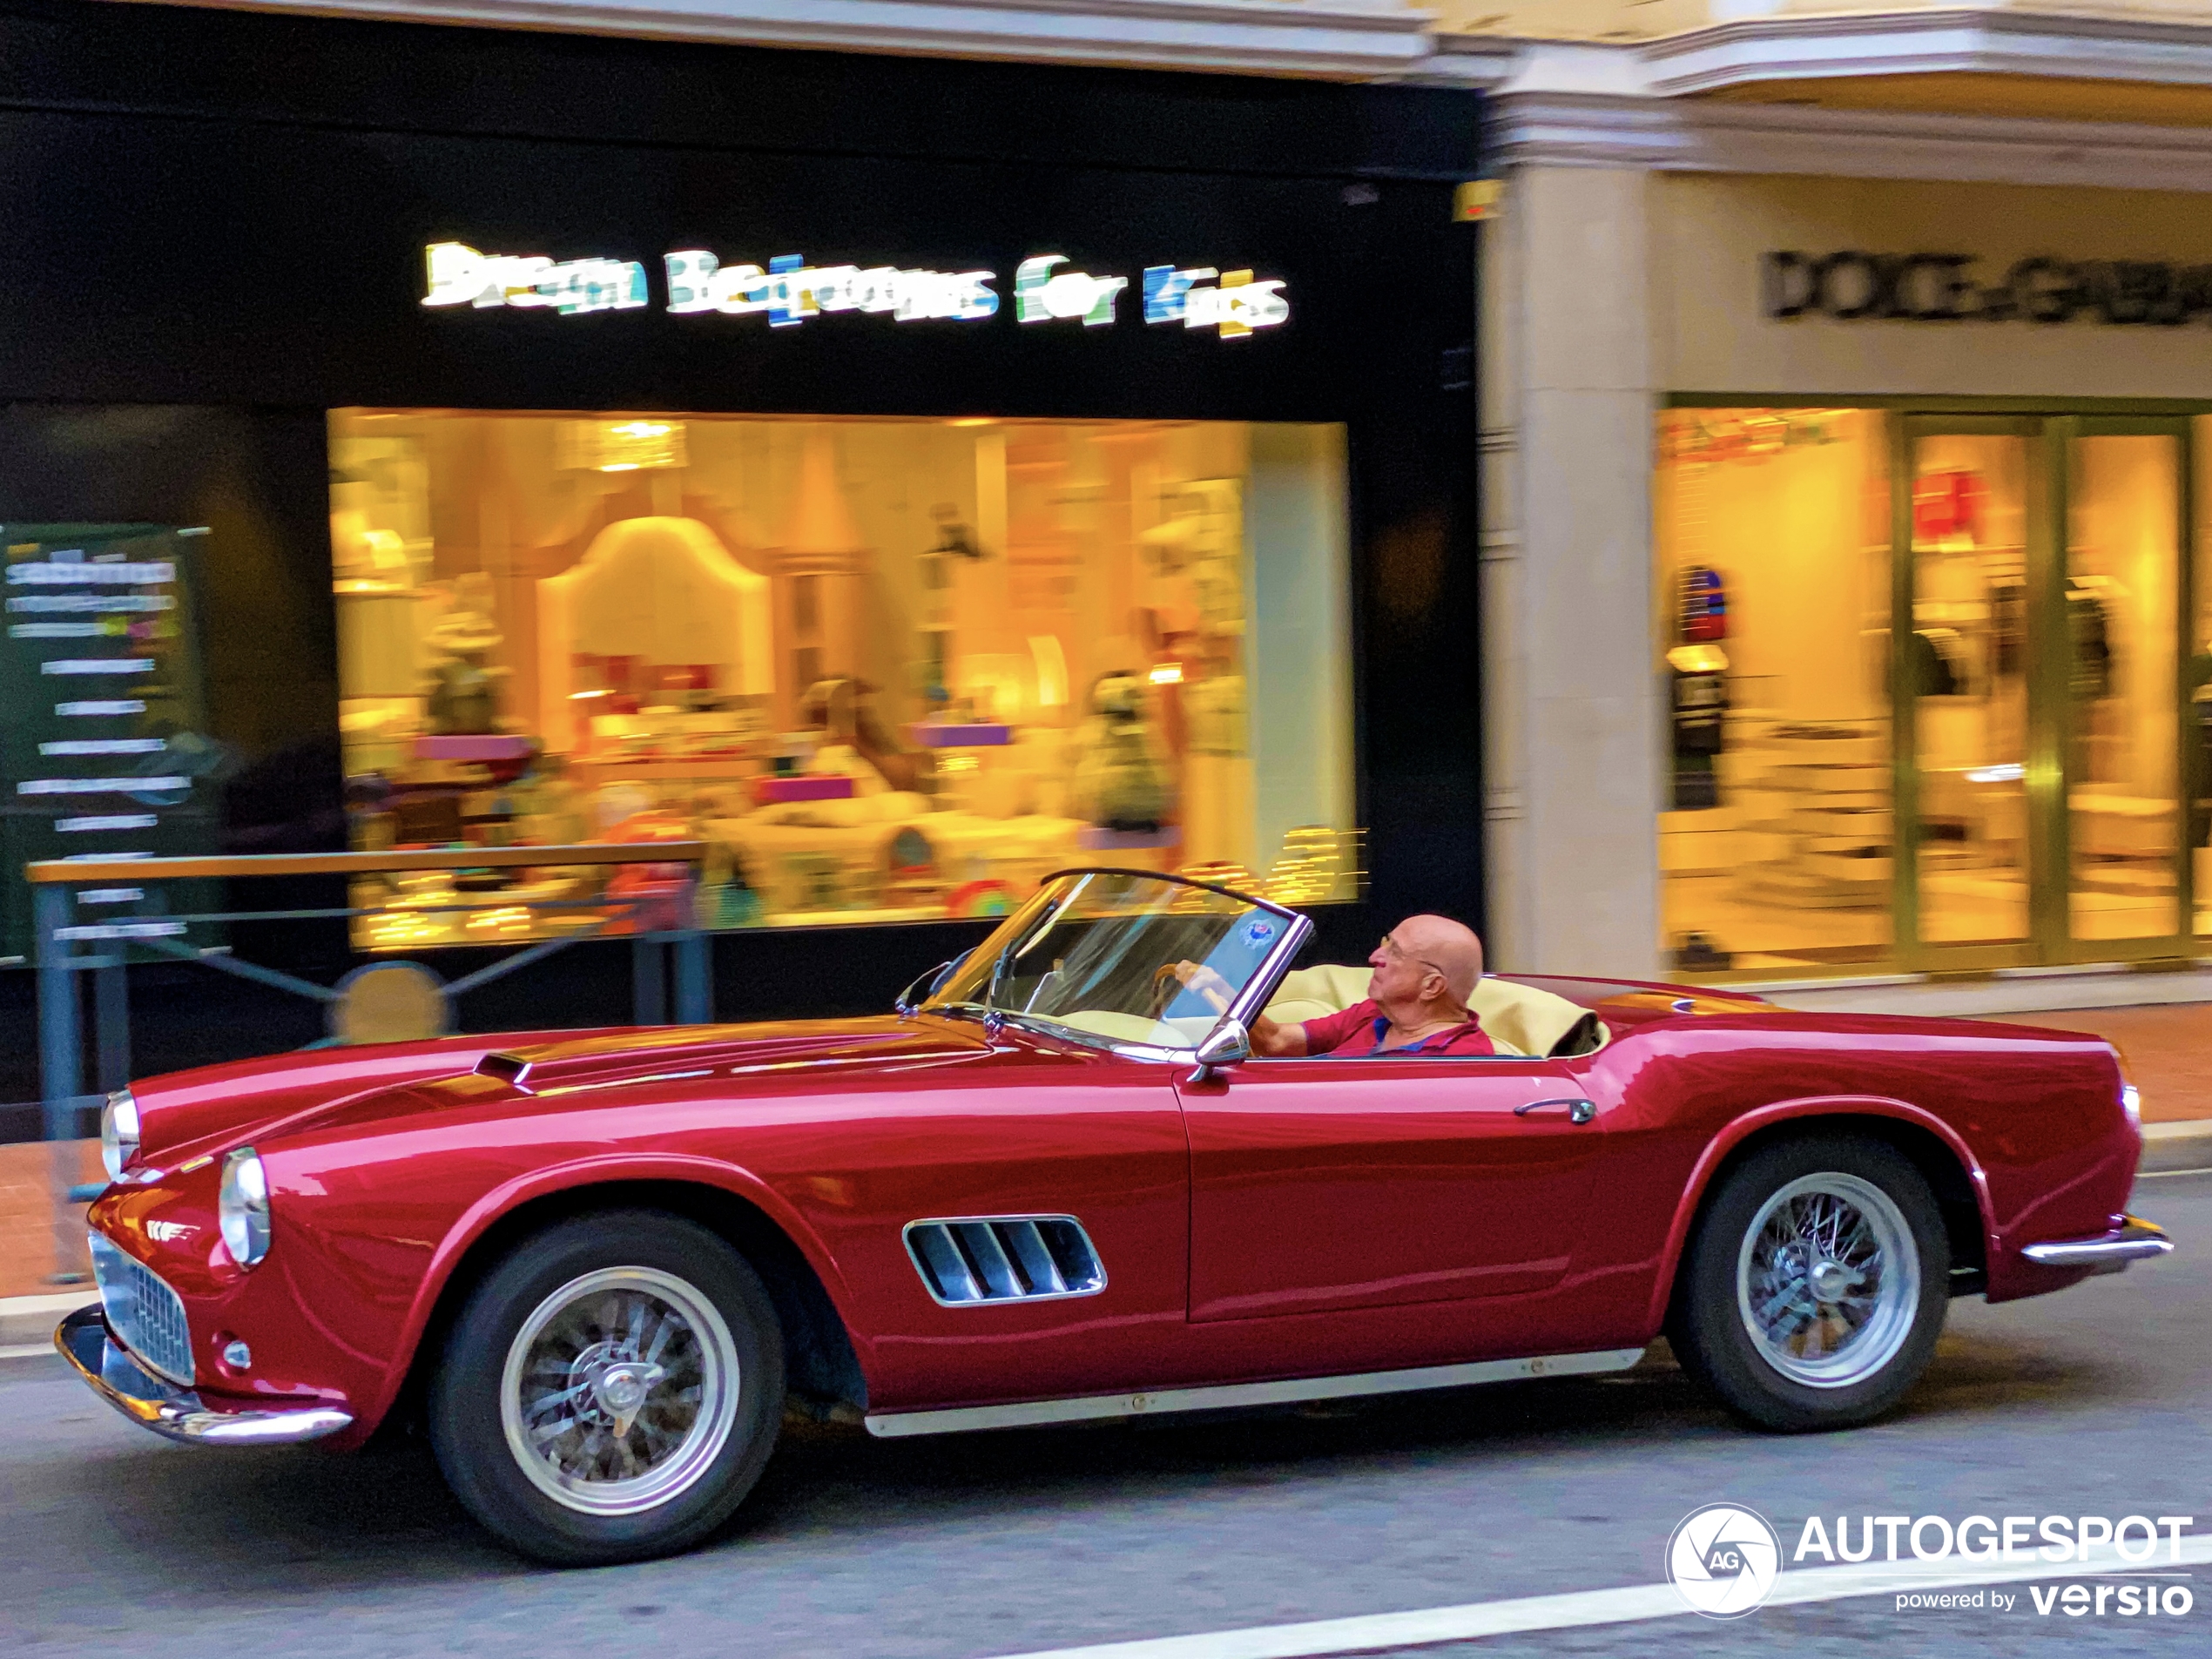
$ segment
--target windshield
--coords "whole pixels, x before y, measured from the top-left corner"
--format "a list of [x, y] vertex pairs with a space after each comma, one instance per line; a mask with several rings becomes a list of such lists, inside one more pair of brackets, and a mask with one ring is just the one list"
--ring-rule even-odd
[[[1215, 889], [1141, 872], [1092, 871], [1057, 875], [955, 969], [923, 1006], [945, 1012], [998, 1013], [1011, 1021], [1081, 1036], [1180, 1050], [1191, 1049], [1233, 1008], [1249, 1018], [1247, 1002], [1279, 973], [1310, 925], [1290, 912]], [[1187, 988], [1175, 972], [1185, 961], [1211, 972]]]

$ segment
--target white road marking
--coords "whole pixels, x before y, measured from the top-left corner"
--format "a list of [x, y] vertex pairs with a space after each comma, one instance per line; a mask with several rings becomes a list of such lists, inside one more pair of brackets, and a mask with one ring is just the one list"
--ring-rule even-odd
[[[1659, 1583], [1064, 1649], [1014, 1656], [1010, 1659], [1305, 1659], [1481, 1639], [1494, 1635], [1694, 1615], [1670, 1584]], [[2031, 1581], [2076, 1580], [2118, 1573], [2148, 1574], [2212, 1563], [2212, 1534], [2182, 1538], [2178, 1561], [2162, 1534], [2154, 1560], [2129, 1563], [2101, 1546], [2083, 1562], [1966, 1561], [1957, 1558], [1783, 1570], [1764, 1608]]]

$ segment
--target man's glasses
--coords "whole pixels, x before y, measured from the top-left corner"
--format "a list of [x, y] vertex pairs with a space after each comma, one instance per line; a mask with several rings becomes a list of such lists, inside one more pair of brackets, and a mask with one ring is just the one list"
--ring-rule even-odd
[[[1406, 960], [1406, 954], [1395, 941], [1393, 934], [1386, 933], [1380, 940], [1379, 948], [1393, 961]], [[1444, 968], [1427, 959], [1412, 958], [1415, 961], [1446, 978], [1448, 985], [1449, 975]]]

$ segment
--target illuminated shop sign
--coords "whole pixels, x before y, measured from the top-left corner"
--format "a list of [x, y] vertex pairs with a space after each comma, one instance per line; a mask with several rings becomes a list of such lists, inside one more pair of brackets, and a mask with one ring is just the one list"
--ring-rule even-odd
[[1025, 260], [1017, 266], [1014, 281], [1017, 321], [1024, 324], [1056, 320], [1080, 319], [1086, 327], [1110, 324], [1115, 320], [1116, 296], [1128, 287], [1127, 279], [1118, 276], [1096, 277], [1080, 270], [1055, 271], [1054, 267], [1068, 264], [1065, 255], [1042, 255]]
[[722, 265], [717, 255], [699, 249], [665, 255], [671, 313], [719, 312], [727, 314], [766, 314], [772, 327], [795, 326], [822, 314], [854, 311], [888, 315], [900, 321], [931, 319], [979, 320], [997, 312], [1000, 297], [988, 286], [995, 275], [988, 270], [954, 273], [883, 266], [864, 268], [851, 265], [813, 266], [798, 254], [772, 257], [766, 268], [752, 264]]
[[71, 550], [74, 557], [30, 561], [8, 565], [7, 582], [17, 585], [125, 586], [168, 583], [175, 580], [174, 563], [165, 561], [83, 563], [81, 551]]
[[1146, 267], [1143, 279], [1144, 316], [1148, 324], [1180, 322], [1189, 328], [1217, 327], [1223, 339], [1247, 336], [1257, 329], [1276, 326], [1288, 319], [1288, 307], [1280, 280], [1256, 280], [1251, 269], [1218, 272], [1209, 266], [1183, 271], [1171, 266]]
[[[726, 262], [708, 250], [687, 248], [664, 255], [668, 312], [677, 314], [760, 315], [771, 327], [794, 327], [821, 317], [849, 312], [896, 320], [982, 321], [1001, 311], [1001, 277], [998, 272], [813, 263], [798, 253], [771, 257], [765, 263]], [[646, 272], [640, 263], [597, 257], [557, 262], [545, 257], [483, 253], [466, 245], [448, 242], [428, 246], [426, 307], [545, 308], [566, 316], [643, 307], [649, 303]], [[1143, 267], [1139, 284], [1143, 322], [1214, 331], [1224, 340], [1244, 338], [1288, 320], [1290, 311], [1284, 280], [1258, 277], [1253, 270], [1160, 265]], [[1020, 325], [1074, 323], [1085, 328], [1111, 326], [1121, 319], [1120, 296], [1133, 287], [1130, 276], [1074, 269], [1066, 255], [1044, 253], [1018, 263], [1010, 286], [1015, 317]]]
[[421, 303], [427, 307], [546, 307], [567, 315], [641, 307], [648, 304], [644, 269], [638, 263], [593, 258], [557, 262], [542, 256], [486, 255], [462, 243], [440, 243], [426, 249], [428, 289]]
[[2040, 255], [2019, 260], [1992, 280], [1983, 275], [1979, 256], [1943, 253], [1888, 253], [1844, 250], [1823, 255], [1781, 249], [1767, 253], [1762, 261], [1763, 310], [1774, 320], [1823, 315], [1844, 320], [1872, 320], [2066, 322], [2081, 315], [2112, 325], [2178, 325], [2212, 313], [2212, 265], [2182, 265], [2162, 261], [2071, 260]]

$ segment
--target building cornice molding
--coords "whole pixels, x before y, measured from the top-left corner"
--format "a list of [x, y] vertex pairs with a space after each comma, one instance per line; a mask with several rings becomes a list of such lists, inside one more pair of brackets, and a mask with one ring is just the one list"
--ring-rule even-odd
[[1967, 8], [1911, 12], [1737, 19], [1634, 47], [1651, 91], [1669, 97], [1745, 84], [1797, 79], [1944, 72], [2111, 80], [2189, 85], [2212, 84], [2212, 28], [2200, 24]]
[[1609, 93], [1507, 90], [1497, 97], [1492, 128], [1498, 158], [1507, 165], [1575, 165], [1671, 171], [1966, 181], [2212, 192], [2212, 129], [2187, 128], [1671, 99]]
[[527, 29], [711, 43], [1099, 65], [1254, 72], [1343, 79], [1401, 79], [1433, 55], [1434, 15], [1392, 0], [1331, 0], [1318, 4], [1276, 0], [132, 0], [138, 3], [195, 3], [232, 9], [406, 22]]

